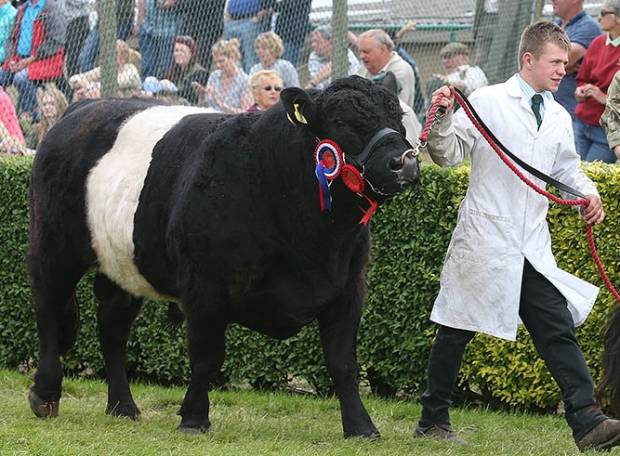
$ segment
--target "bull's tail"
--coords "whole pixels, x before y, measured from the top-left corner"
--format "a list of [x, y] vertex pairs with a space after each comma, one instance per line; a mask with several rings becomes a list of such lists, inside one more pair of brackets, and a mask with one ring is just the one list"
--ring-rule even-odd
[[73, 293], [67, 303], [62, 316], [59, 340], [59, 350], [61, 355], [67, 353], [74, 345], [79, 332], [80, 324], [79, 306], [74, 293]]
[[605, 334], [604, 341], [603, 363], [604, 375], [597, 389], [597, 395], [599, 402], [604, 403], [609, 402], [612, 409], [616, 415], [620, 412], [620, 306], [616, 306], [612, 314]]

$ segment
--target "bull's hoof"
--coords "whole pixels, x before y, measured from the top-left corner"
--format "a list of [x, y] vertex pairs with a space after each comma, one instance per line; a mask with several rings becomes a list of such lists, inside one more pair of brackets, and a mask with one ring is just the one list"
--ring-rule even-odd
[[32, 386], [29, 393], [29, 404], [31, 409], [37, 417], [44, 418], [50, 418], [57, 417], [59, 413], [59, 401], [43, 401], [34, 391]]
[[362, 434], [348, 434], [350, 435], [345, 434], [345, 438], [349, 439], [353, 438], [357, 438], [372, 441], [377, 441], [381, 439], [381, 434], [377, 431], [375, 432], [368, 433]]
[[129, 418], [133, 420], [138, 420], [141, 413], [137, 406], [133, 403], [124, 404], [116, 403], [113, 405], [109, 404], [107, 405], [105, 413], [112, 416], [119, 417], [125, 417]]
[[210, 431], [211, 425], [208, 420], [205, 422], [192, 422], [182, 423], [177, 427], [177, 431], [188, 434], [198, 434], [205, 433]]

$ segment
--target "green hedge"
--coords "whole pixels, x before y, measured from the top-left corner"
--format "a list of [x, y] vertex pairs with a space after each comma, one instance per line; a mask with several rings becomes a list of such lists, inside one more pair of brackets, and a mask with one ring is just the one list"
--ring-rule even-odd
[[[436, 327], [427, 319], [438, 288], [439, 274], [460, 201], [466, 189], [468, 172], [466, 167], [448, 170], [428, 166], [423, 169], [423, 184], [417, 191], [404, 193], [382, 207], [372, 224], [373, 242], [372, 261], [368, 271], [368, 300], [360, 330], [358, 354], [364, 377], [369, 380], [373, 390], [381, 394], [403, 393], [415, 396], [423, 388], [426, 362]], [[37, 339], [24, 263], [27, 229], [27, 186], [31, 165], [30, 158], [1, 158], [0, 163], [0, 213], [3, 217], [0, 229], [0, 366], [36, 365]], [[474, 393], [485, 402], [504, 406], [547, 409], [555, 407], [559, 400], [559, 392], [536, 353], [525, 331], [520, 330], [517, 343], [510, 343], [479, 335], [468, 347], [460, 381], [461, 390]], [[332, 386], [326, 371], [315, 325], [310, 325], [297, 336], [286, 341], [275, 341], [234, 325], [227, 333], [227, 353], [222, 380], [242, 381], [258, 387], [276, 388], [284, 385], [292, 378], [303, 378], [321, 393], [330, 393]], [[128, 368], [132, 376], [165, 384], [186, 382], [189, 368], [183, 340], [184, 328], [171, 326], [166, 319], [166, 304], [147, 302], [133, 329], [129, 343]], [[601, 283], [589, 254], [582, 223], [573, 210], [553, 206], [549, 216], [556, 257], [561, 267], [597, 284]], [[597, 182], [606, 205], [607, 219], [596, 231], [601, 256], [613, 281], [618, 282], [620, 234], [617, 230], [620, 214], [620, 167], [591, 165], [586, 172]], [[76, 346], [64, 359], [65, 371], [71, 375], [101, 375], [103, 364], [96, 333], [95, 305], [91, 289], [92, 275], [81, 281], [78, 293], [82, 326]], [[603, 290], [587, 323], [579, 329], [579, 338], [595, 378], [599, 377], [602, 334], [609, 309], [615, 304], [607, 291]]]

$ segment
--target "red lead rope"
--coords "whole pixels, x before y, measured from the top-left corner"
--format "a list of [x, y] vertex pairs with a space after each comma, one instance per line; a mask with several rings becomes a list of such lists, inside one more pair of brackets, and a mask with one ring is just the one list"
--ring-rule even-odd
[[[589, 203], [588, 199], [583, 199], [568, 200], [560, 198], [539, 187], [523, 174], [507, 156], [496, 143], [486, 130], [480, 123], [470, 109], [468, 103], [464, 101], [460, 94], [453, 90], [453, 94], [472, 123], [475, 127], [483, 136], [502, 161], [529, 187], [538, 193], [558, 204], [563, 205], [587, 207]], [[606, 286], [618, 303], [620, 304], [620, 295], [611, 282], [607, 274], [598, 254], [594, 238], [592, 224], [586, 224], [586, 234], [592, 257], [603, 280]], [[437, 120], [437, 112], [440, 107], [438, 99], [430, 108], [425, 126], [420, 136], [419, 141], [420, 145], [425, 145], [427, 141], [429, 133]]]

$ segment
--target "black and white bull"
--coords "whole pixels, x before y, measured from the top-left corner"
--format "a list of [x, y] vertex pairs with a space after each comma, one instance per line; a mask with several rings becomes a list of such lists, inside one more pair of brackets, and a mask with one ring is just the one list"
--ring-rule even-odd
[[[401, 113], [396, 95], [359, 77], [336, 80], [327, 90], [312, 97], [297, 87], [282, 91], [282, 102], [268, 112], [229, 116], [207, 113], [201, 108], [159, 105], [140, 99], [86, 101], [73, 106], [50, 132], [35, 155], [31, 182], [28, 262], [39, 338], [39, 364], [28, 400], [36, 416], [56, 416], [61, 395], [62, 370], [59, 356], [71, 348], [76, 338], [79, 315], [74, 293], [77, 282], [92, 266], [97, 269], [93, 288], [98, 302], [98, 324], [108, 386], [107, 413], [135, 418], [140, 412], [131, 395], [125, 371], [126, 344], [131, 325], [140, 310], [142, 298], [176, 301], [186, 317], [191, 379], [180, 410], [180, 431], [206, 431], [209, 427], [208, 378], [221, 368], [225, 354], [225, 330], [232, 321], [276, 338], [288, 338], [317, 318], [326, 362], [339, 399], [345, 436], [375, 436], [379, 435], [359, 397], [356, 340], [364, 292], [364, 269], [369, 255], [369, 230], [360, 221], [362, 210], [417, 182], [419, 167], [402, 135]], [[362, 181], [353, 181], [354, 192], [338, 177], [327, 188], [327, 199], [331, 195], [332, 211], [321, 211], [314, 151], [317, 140], [327, 138], [340, 145], [347, 161], [362, 172]]]

